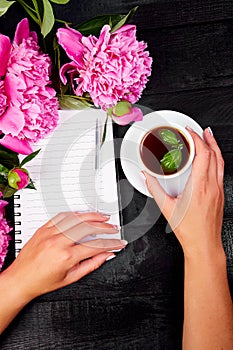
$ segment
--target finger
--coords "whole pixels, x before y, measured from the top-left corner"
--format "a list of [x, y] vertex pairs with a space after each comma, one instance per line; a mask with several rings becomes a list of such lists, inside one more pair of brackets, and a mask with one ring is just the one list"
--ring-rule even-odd
[[104, 252], [109, 252], [115, 250], [121, 250], [126, 247], [127, 243], [128, 242], [124, 240], [112, 239], [95, 239], [97, 240], [92, 240], [87, 242], [78, 244], [79, 245], [74, 245], [71, 249], [73, 256], [73, 263], [74, 265], [78, 262]]
[[168, 195], [165, 191], [161, 186], [158, 180], [153, 176], [152, 176], [145, 171], [141, 172], [143, 173], [146, 179], [146, 184], [149, 191], [153, 197], [162, 212], [167, 219], [169, 218], [173, 210], [174, 204], [174, 198]]
[[61, 212], [54, 217], [49, 221], [47, 222], [46, 226], [49, 227], [54, 226], [58, 232], [55, 233], [57, 233], [65, 230], [84, 221], [102, 221], [100, 222], [106, 221], [110, 219], [109, 215], [98, 212]]
[[218, 171], [217, 160], [216, 153], [212, 150], [211, 149], [210, 162], [208, 177], [209, 187], [214, 186], [218, 187]]
[[193, 139], [195, 147], [195, 156], [192, 167], [193, 179], [193, 181], [202, 181], [207, 178], [208, 174], [210, 161], [211, 151], [209, 147], [195, 131], [188, 127], [186, 127]]
[[119, 228], [115, 225], [110, 224], [103, 222], [93, 222], [87, 221], [89, 222], [82, 222], [75, 225], [66, 230], [63, 231], [62, 234], [67, 237], [74, 242], [78, 242], [80, 241], [87, 236], [101, 234], [115, 234], [119, 232]]
[[224, 170], [224, 162], [221, 151], [214, 137], [211, 129], [210, 128], [206, 128], [204, 131], [204, 137], [205, 141], [211, 149], [215, 152], [217, 161], [217, 169], [218, 183], [221, 188], [223, 186]]
[[66, 278], [66, 284], [75, 283], [73, 282], [77, 281], [83, 277], [96, 270], [108, 260], [110, 260], [110, 258], [114, 258], [116, 256], [112, 253], [108, 253], [104, 252], [94, 256], [93, 257], [83, 261], [74, 266], [69, 272]]

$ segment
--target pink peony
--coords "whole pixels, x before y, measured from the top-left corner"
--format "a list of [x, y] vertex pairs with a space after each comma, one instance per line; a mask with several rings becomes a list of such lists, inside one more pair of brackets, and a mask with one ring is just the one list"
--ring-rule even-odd
[[85, 91], [89, 93], [95, 105], [105, 110], [112, 107], [122, 100], [125, 100], [134, 103], [139, 99], [151, 73], [152, 58], [149, 56], [149, 52], [145, 50], [147, 46], [143, 41], [137, 41], [136, 36], [136, 27], [133, 25], [125, 25], [111, 34], [109, 25], [105, 25], [102, 29], [99, 38], [91, 35], [86, 37], [77, 31], [68, 27], [58, 29], [57, 35], [59, 44], [63, 47], [72, 62], [63, 65], [60, 71], [61, 80], [65, 84], [68, 82], [65, 74], [69, 75], [76, 95], [81, 96]]
[[116, 123], [120, 125], [126, 125], [131, 122], [140, 121], [143, 119], [143, 115], [142, 111], [138, 108], [136, 107], [132, 107], [131, 103], [130, 103], [127, 101], [120, 101], [112, 110], [112, 118], [114, 121]]
[[[11, 237], [7, 234], [11, 231], [11, 229], [8, 225], [6, 220], [4, 217], [4, 208], [7, 203], [7, 202], [0, 199], [0, 271], [2, 267], [8, 250], [7, 250], [10, 238]], [[0, 198], [1, 196], [1, 191], [0, 193]]]
[[28, 21], [26, 18], [19, 23], [17, 27], [13, 44], [10, 43], [9, 38], [0, 34], [0, 60], [4, 62], [5, 71], [1, 68], [2, 85], [0, 85], [0, 101], [4, 102], [0, 108], [0, 133], [5, 134], [4, 138], [0, 140], [1, 144], [10, 149], [19, 153], [28, 154], [32, 152], [30, 143], [33, 143], [44, 137], [53, 130], [57, 126], [58, 116], [58, 102], [55, 96], [55, 90], [48, 86], [50, 82], [49, 78], [51, 63], [49, 56], [40, 52], [37, 42], [37, 37], [35, 32], [30, 32]]
[[7, 107], [7, 98], [5, 92], [4, 86], [4, 82], [2, 81], [0, 81], [0, 116], [4, 113]]
[[28, 173], [26, 169], [20, 168], [15, 168], [11, 170], [10, 170], [8, 174], [8, 182], [9, 186], [15, 189], [19, 190], [24, 188], [29, 184], [30, 180], [29, 174]]

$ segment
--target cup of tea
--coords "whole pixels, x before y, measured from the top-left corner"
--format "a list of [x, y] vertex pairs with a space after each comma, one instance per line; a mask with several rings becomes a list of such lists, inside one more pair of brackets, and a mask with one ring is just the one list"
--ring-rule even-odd
[[154, 117], [152, 126], [150, 122], [148, 129], [141, 130], [137, 145], [137, 156], [141, 169], [146, 171], [153, 176], [157, 178], [161, 185], [169, 195], [176, 196], [182, 192], [191, 172], [191, 168], [195, 153], [195, 149], [193, 140], [191, 136], [184, 126], [176, 123], [175, 120], [171, 120], [164, 118], [158, 118], [157, 121]]

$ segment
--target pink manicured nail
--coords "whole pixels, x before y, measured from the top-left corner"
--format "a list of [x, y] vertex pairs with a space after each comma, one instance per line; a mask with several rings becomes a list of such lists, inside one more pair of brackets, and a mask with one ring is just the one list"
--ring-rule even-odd
[[213, 132], [211, 128], [209, 127], [208, 126], [207, 130], [210, 136], [213, 136]]
[[142, 174], [145, 179], [146, 177], [145, 172], [143, 171], [141, 171], [141, 175]]
[[107, 257], [105, 261], [107, 261], [111, 260], [116, 257], [115, 255], [111, 255]]
[[101, 213], [102, 216], [108, 220], [110, 219], [110, 215]]
[[191, 127], [187, 126], [186, 125], [186, 129], [189, 131], [193, 132], [194, 131]]
[[127, 245], [128, 243], [128, 241], [124, 240], [119, 241], [124, 245]]

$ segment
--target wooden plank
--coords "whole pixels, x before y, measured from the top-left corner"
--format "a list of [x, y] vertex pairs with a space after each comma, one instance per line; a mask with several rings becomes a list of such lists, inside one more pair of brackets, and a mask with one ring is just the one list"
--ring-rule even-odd
[[[167, 22], [167, 28], [159, 29], [156, 25], [157, 19], [153, 17], [153, 1], [149, 4], [142, 6], [140, 14], [136, 21], [138, 25], [138, 38], [148, 43], [149, 50], [154, 60], [152, 76], [150, 80], [145, 93], [152, 94], [167, 92], [208, 88], [233, 86], [233, 48], [232, 31], [233, 19], [225, 20], [209, 23], [201, 23], [197, 25], [193, 25], [187, 20], [185, 27], [182, 21], [177, 19], [177, 23], [181, 23], [183, 26], [173, 27], [169, 27], [169, 21], [164, 20], [164, 26]], [[215, 8], [222, 8], [221, 13], [223, 9], [233, 10], [233, 5], [228, 4], [228, 1], [213, 2], [207, 1], [203, 2], [197, 1], [192, 6], [192, 11], [188, 11], [190, 3], [186, 1], [181, 1], [180, 4], [187, 6], [187, 11], [177, 11], [175, 7], [179, 2], [166, 2], [154, 2], [155, 6], [163, 6], [164, 12], [171, 12], [171, 18], [178, 16], [182, 13], [189, 13], [190, 17], [195, 16], [195, 8], [198, 8], [199, 2], [199, 13], [205, 13], [204, 6], [207, 12], [206, 18], [211, 22], [211, 17], [207, 10], [208, 7], [215, 14]], [[58, 6], [60, 13], [56, 16], [63, 18], [67, 15], [73, 20], [72, 16], [77, 16], [81, 19], [84, 14], [89, 17], [93, 14], [98, 12], [98, 7], [92, 6], [94, 2], [79, 2], [78, 5], [73, 2], [64, 7]], [[0, 32], [13, 36], [19, 16], [23, 16], [23, 11], [18, 12], [11, 16], [13, 10], [19, 7], [17, 3], [18, 7], [14, 4], [7, 15], [0, 19]], [[118, 3], [106, 1], [102, 1], [97, 5], [107, 11], [122, 10]], [[156, 13], [159, 17], [164, 18], [164, 13], [160, 10]], [[136, 5], [131, 0], [127, 6]], [[143, 25], [146, 20], [147, 25]]]
[[152, 75], [147, 86], [146, 93], [153, 94], [164, 92], [168, 92], [208, 88], [233, 86], [233, 49], [232, 30], [233, 20], [211, 23], [192, 26], [172, 28], [168, 28], [160, 30], [156, 29], [147, 29], [139, 32], [139, 38], [148, 43], [149, 52], [153, 58], [153, 64]]
[[[204, 128], [208, 126], [212, 127], [216, 134], [218, 127], [220, 135], [223, 141], [224, 137], [223, 132], [227, 132], [228, 126], [233, 126], [233, 106], [232, 101], [233, 91], [233, 87], [228, 88], [208, 89], [193, 91], [188, 91], [169, 93], [156, 93], [148, 96], [144, 94], [144, 95], [138, 103], [153, 110], [159, 110], [166, 109], [178, 111], [188, 115], [194, 119]], [[231, 146], [224, 140], [224, 150], [229, 151]], [[121, 136], [126, 131], [121, 128]], [[231, 131], [226, 137], [230, 137]]]
[[115, 1], [109, 0], [102, 0], [98, 1], [92, 0], [84, 2], [72, 2], [64, 8], [56, 6], [56, 12], [58, 17], [63, 18], [67, 17], [71, 21], [75, 23], [81, 20], [85, 20], [98, 14], [113, 13], [125, 13], [135, 6], [140, 6], [134, 18], [134, 22], [140, 26], [140, 28], [161, 28], [173, 26], [207, 22], [226, 19], [233, 18], [233, 4], [231, 0], [207, 0], [203, 1], [195, 0], [175, 0], [171, 1], [161, 0], [126, 0], [128, 1], [122, 0]]

